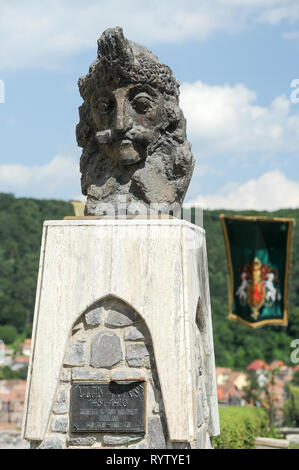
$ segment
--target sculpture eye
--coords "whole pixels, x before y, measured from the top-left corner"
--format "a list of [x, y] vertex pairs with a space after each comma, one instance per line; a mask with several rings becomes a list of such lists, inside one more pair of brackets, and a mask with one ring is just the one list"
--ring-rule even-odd
[[146, 93], [139, 93], [139, 94], [135, 96], [132, 102], [132, 105], [136, 112], [140, 114], [145, 114], [152, 106], [152, 100], [150, 96]]
[[99, 103], [98, 102], [99, 109], [102, 114], [108, 114], [113, 110], [114, 106], [114, 104], [111, 98], [107, 97], [103, 97], [105, 98], [100, 98]]

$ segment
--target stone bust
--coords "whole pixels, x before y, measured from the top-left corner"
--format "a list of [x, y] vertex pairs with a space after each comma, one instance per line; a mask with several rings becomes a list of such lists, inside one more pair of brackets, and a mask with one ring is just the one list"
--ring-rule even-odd
[[154, 212], [177, 214], [182, 203], [190, 182], [194, 166], [194, 160], [189, 143], [186, 139], [186, 130], [185, 119], [179, 105], [179, 84], [168, 67], [160, 62], [154, 54], [144, 47], [124, 38], [122, 29], [117, 27], [105, 31], [98, 41], [98, 52], [96, 60], [91, 64], [88, 74], [80, 78], [78, 84], [83, 103], [79, 109], [80, 121], [76, 129], [77, 142], [83, 149], [80, 164], [82, 193], [88, 196], [84, 215], [97, 215], [149, 213], [149, 209]]

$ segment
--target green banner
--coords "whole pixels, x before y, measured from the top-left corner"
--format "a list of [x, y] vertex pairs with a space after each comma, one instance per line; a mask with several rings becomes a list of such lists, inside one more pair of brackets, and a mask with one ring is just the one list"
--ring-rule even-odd
[[294, 219], [257, 217], [226, 216], [222, 214], [220, 217], [224, 234], [228, 264], [229, 276], [229, 317], [254, 328], [263, 326], [267, 324], [273, 324], [287, 326], [288, 320], [288, 284], [290, 268], [290, 257], [291, 243]]

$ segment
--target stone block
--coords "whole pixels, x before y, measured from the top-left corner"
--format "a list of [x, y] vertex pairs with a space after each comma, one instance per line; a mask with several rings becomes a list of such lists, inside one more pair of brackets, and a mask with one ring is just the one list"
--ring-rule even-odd
[[144, 439], [140, 441], [135, 445], [131, 447], [134, 449], [147, 449], [148, 447], [147, 441]]
[[60, 382], [69, 382], [71, 379], [71, 370], [72, 369], [63, 367], [61, 374], [60, 380], [62, 381]]
[[128, 341], [134, 341], [144, 339], [144, 335], [135, 327], [131, 327], [125, 334], [124, 339]]
[[149, 447], [149, 448], [154, 449], [165, 449], [167, 446], [164, 432], [161, 418], [157, 417], [156, 417], [149, 419], [148, 425]]
[[128, 435], [120, 435], [106, 434], [108, 435], [104, 435], [103, 440], [104, 445], [111, 446], [131, 444], [138, 441], [144, 437], [144, 435], [142, 434]]
[[59, 437], [55, 438], [53, 437], [49, 437], [51, 438], [46, 438], [38, 448], [41, 449], [61, 449], [65, 448], [65, 441], [64, 439]]
[[129, 365], [133, 367], [141, 367], [145, 365], [146, 361], [146, 359], [149, 355], [149, 353], [144, 343], [137, 343], [135, 344], [127, 344], [126, 347], [126, 359]]
[[96, 438], [92, 436], [88, 436], [86, 437], [73, 437], [69, 438], [68, 443], [71, 446], [91, 446], [96, 442]]
[[109, 373], [110, 372], [105, 369], [101, 370], [102, 369], [84, 368], [74, 368], [72, 371], [72, 379], [75, 380], [87, 380], [91, 381], [94, 380], [109, 381]]
[[52, 430], [53, 432], [57, 432], [66, 433], [68, 430], [68, 418], [66, 417], [58, 417], [54, 416], [53, 418], [52, 425]]
[[69, 365], [77, 366], [86, 365], [87, 363], [88, 346], [86, 338], [81, 338], [74, 341], [69, 348], [66, 354], [64, 364]]
[[96, 326], [100, 325], [101, 322], [103, 317], [104, 312], [104, 308], [102, 307], [98, 307], [86, 313], [85, 318], [86, 323], [90, 326]]
[[68, 412], [69, 410], [69, 391], [67, 387], [68, 386], [63, 385], [59, 387], [58, 393], [55, 404], [54, 403], [54, 408], [53, 410], [55, 414], [63, 414]]
[[145, 374], [138, 370], [135, 370], [131, 368], [127, 368], [129, 369], [116, 369], [111, 371], [111, 375], [110, 377], [111, 381], [116, 381], [145, 380]]
[[258, 449], [270, 449], [268, 448], [277, 449], [287, 449], [289, 446], [289, 441], [285, 439], [266, 438], [264, 437], [257, 437], [255, 440], [255, 448]]
[[287, 440], [292, 443], [299, 444], [299, 434], [287, 434], [286, 436], [286, 440]]
[[280, 427], [279, 429], [280, 433], [284, 435], [291, 434], [299, 434], [299, 427], [295, 428], [289, 427]]
[[91, 349], [91, 360], [90, 362], [93, 367], [111, 367], [119, 362], [123, 359], [123, 355], [121, 346], [120, 339], [116, 333], [104, 331], [101, 331], [94, 334], [92, 338]]
[[107, 326], [120, 327], [125, 327], [133, 324], [133, 322], [129, 317], [127, 314], [119, 312], [115, 310], [110, 310], [108, 313], [105, 323]]

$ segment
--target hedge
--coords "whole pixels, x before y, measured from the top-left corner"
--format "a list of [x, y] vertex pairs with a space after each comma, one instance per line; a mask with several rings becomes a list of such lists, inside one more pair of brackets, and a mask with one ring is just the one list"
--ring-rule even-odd
[[215, 449], [249, 449], [254, 447], [255, 438], [259, 436], [264, 437], [268, 435], [268, 428], [269, 422], [267, 414], [264, 409], [258, 407], [244, 406], [231, 406], [227, 407], [219, 407], [220, 428], [221, 434], [213, 439], [213, 445]]
[[16, 329], [14, 326], [10, 325], [3, 325], [5, 326], [0, 326], [0, 339], [6, 344], [10, 344], [14, 342], [17, 337], [18, 334]]

